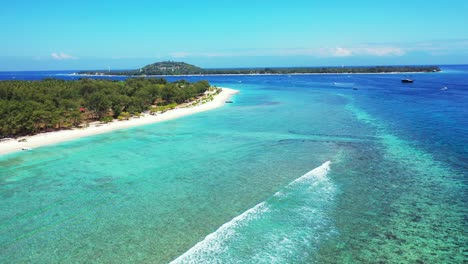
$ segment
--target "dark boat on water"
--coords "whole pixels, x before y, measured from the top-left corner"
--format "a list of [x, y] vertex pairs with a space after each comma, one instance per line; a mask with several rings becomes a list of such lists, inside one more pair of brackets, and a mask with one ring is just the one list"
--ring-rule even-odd
[[401, 82], [404, 83], [412, 83], [415, 81], [412, 79], [402, 79]]

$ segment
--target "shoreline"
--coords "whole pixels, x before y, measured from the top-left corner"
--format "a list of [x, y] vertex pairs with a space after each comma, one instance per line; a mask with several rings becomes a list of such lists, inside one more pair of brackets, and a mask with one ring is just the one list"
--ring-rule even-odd
[[[163, 113], [155, 115], [151, 115], [146, 113], [142, 116], [138, 118], [133, 117], [128, 120], [121, 121], [115, 120], [111, 122], [83, 128], [76, 128], [68, 130], [62, 130], [37, 134], [36, 135], [20, 137], [18, 138], [0, 142], [0, 156], [24, 150], [28, 150], [49, 145], [56, 144], [81, 138], [110, 132], [123, 129], [145, 125], [166, 121], [206, 111], [214, 109], [225, 105], [226, 101], [239, 92], [238, 90], [221, 87], [222, 91], [211, 101], [203, 104], [189, 107], [182, 107], [167, 111]], [[27, 140], [24, 142], [18, 142], [19, 138]]]
[[442, 73], [443, 70], [435, 72], [377, 72], [371, 73], [373, 72], [363, 73], [288, 73], [290, 74], [282, 73], [262, 73], [240, 74], [199, 74], [177, 75], [119, 75], [105, 74], [101, 75], [91, 74], [81, 74], [77, 73], [63, 74], [59, 74], [57, 75], [72, 76], [99, 77], [123, 77], [128, 78], [151, 77], [187, 77], [210, 76], [278, 76], [285, 75], [283, 76], [294, 75], [356, 75], [360, 74], [365, 75], [369, 74], [373, 75], [380, 74], [389, 74], [393, 75], [400, 74], [423, 74], [438, 73]]

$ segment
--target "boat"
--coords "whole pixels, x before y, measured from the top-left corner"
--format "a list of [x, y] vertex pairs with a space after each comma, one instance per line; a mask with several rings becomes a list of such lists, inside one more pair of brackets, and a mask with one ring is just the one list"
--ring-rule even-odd
[[415, 81], [412, 79], [402, 79], [401, 82], [404, 83], [412, 83]]
[[443, 90], [442, 91], [448, 90], [448, 88], [449, 87], [445, 86], [439, 90]]
[[30, 151], [33, 149], [28, 147], [23, 147], [22, 150], [26, 151]]
[[226, 103], [233, 103], [233, 101], [228, 101], [230, 100], [226, 101], [224, 102]]

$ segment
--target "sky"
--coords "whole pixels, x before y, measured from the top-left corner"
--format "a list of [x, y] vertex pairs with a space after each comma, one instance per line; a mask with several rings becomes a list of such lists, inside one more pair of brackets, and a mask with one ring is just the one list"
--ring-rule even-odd
[[243, 0], [188, 0], [92, 1], [16, 0], [2, 2], [0, 10], [0, 71], [39, 70], [135, 69], [147, 64], [165, 60], [182, 61], [206, 68], [307, 66], [451, 64], [468, 64], [468, 0], [423, 1], [417, 0], [369, 1], [359, 0], [289, 0], [285, 1]]

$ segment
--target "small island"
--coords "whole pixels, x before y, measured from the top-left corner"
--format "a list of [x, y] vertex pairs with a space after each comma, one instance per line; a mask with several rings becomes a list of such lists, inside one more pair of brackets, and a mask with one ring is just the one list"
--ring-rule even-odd
[[337, 67], [299, 67], [257, 68], [236, 68], [214, 69], [205, 69], [183, 62], [164, 61], [147, 65], [139, 69], [134, 70], [120, 71], [116, 70], [112, 71], [96, 70], [98, 71], [82, 71], [77, 73], [83, 75], [107, 75], [140, 76], [160, 76], [183, 75], [237, 75], [274, 74], [340, 74], [363, 73], [401, 73], [438, 72], [442, 70], [437, 66], [381, 66]]

